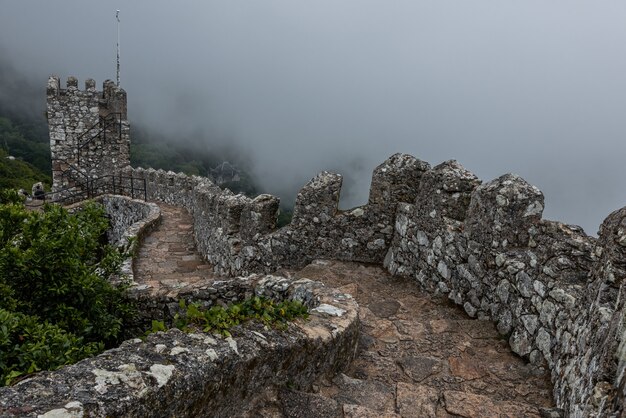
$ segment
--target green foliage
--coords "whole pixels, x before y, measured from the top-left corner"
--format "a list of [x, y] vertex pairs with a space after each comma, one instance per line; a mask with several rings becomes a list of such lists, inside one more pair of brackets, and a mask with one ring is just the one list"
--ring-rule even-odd
[[5, 189], [15, 189], [24, 188], [29, 194], [33, 184], [40, 181], [48, 186], [52, 183], [50, 175], [45, 174], [35, 167], [28, 163], [19, 159], [9, 160], [7, 153], [0, 148], [0, 190]]
[[42, 173], [51, 173], [51, 160], [49, 144], [49, 139], [45, 119], [24, 118], [20, 118], [14, 115], [9, 118], [4, 115], [0, 115], [0, 149], [3, 149], [6, 153], [31, 164], [36, 171]]
[[[201, 309], [198, 303], [187, 304], [183, 299], [179, 301], [181, 313], [175, 315], [173, 326], [187, 332], [199, 331], [217, 333], [227, 336], [231, 335], [229, 330], [233, 327], [249, 320], [259, 321], [267, 325], [278, 326], [284, 326], [287, 321], [291, 321], [297, 318], [308, 318], [307, 307], [300, 302], [290, 300], [278, 302], [262, 297], [255, 296], [240, 303], [230, 305], [227, 307], [215, 306], [205, 310]], [[166, 330], [165, 322], [152, 320], [152, 329], [145, 334]]]
[[19, 204], [23, 203], [24, 199], [18, 192], [17, 190], [13, 189], [0, 189], [0, 204]]
[[52, 370], [64, 365], [73, 363], [101, 352], [104, 348], [103, 343], [91, 342], [86, 343], [83, 338], [67, 332], [62, 328], [46, 321], [42, 321], [36, 316], [0, 309], [0, 386], [10, 384], [12, 380], [24, 374], [44, 370]]
[[[109, 225], [101, 205], [87, 204], [73, 215], [58, 205], [46, 205], [43, 212], [28, 211], [19, 203], [0, 204], [0, 309], [10, 314], [16, 331], [2, 331], [12, 347], [12, 353], [0, 359], [0, 378], [4, 380], [18, 372], [26, 373], [34, 367], [25, 368], [26, 359], [31, 359], [37, 370], [54, 368], [94, 353], [118, 343], [122, 336], [123, 325], [133, 314], [132, 306], [124, 299], [124, 290], [110, 285], [106, 278], [119, 271], [124, 255], [114, 248], [105, 244], [105, 233]], [[10, 193], [0, 193], [0, 199], [11, 201]], [[5, 352], [0, 343], [0, 351]]]
[[157, 134], [151, 133], [150, 134], [139, 126], [133, 130], [133, 140], [131, 143], [131, 164], [134, 166], [151, 167], [155, 169], [171, 170], [177, 172], [182, 172], [189, 175], [194, 175], [207, 176], [210, 168], [216, 166], [221, 162], [219, 157], [211, 152], [193, 145], [193, 142], [187, 141], [183, 143], [171, 141]]
[[[29, 192], [33, 184], [40, 181], [49, 186], [51, 182], [51, 158], [49, 144], [49, 137], [45, 118], [31, 115], [18, 115], [14, 112], [9, 115], [0, 102], [0, 189], [11, 188], [23, 188]], [[16, 157], [11, 161], [8, 156]]]
[[[191, 139], [172, 141], [153, 132], [149, 133], [139, 125], [133, 129], [133, 142], [131, 142], [131, 165], [180, 172], [190, 175], [196, 175], [210, 177], [210, 170], [226, 160], [239, 161], [236, 152], [220, 150], [216, 148], [207, 148], [202, 141]], [[221, 188], [227, 188], [236, 193], [243, 193], [248, 196], [256, 196], [259, 192], [253, 180], [244, 170], [240, 174], [241, 180], [222, 185]]]
[[256, 197], [259, 193], [257, 187], [251, 177], [247, 173], [242, 171], [239, 175], [240, 175], [240, 180], [238, 181], [227, 182], [220, 185], [222, 189], [226, 188], [230, 190], [235, 193], [242, 193], [249, 197]]

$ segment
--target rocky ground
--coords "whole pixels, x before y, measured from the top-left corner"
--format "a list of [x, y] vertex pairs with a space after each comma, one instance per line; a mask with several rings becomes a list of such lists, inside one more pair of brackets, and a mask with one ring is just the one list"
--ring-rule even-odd
[[[293, 392], [282, 395], [285, 416], [305, 416], [370, 417], [528, 417], [552, 414], [551, 387], [548, 374], [529, 365], [511, 352], [506, 341], [499, 336], [492, 323], [469, 319], [464, 312], [444, 299], [438, 299], [421, 292], [412, 281], [390, 276], [382, 267], [343, 262], [318, 260], [292, 275], [321, 281], [353, 295], [358, 302], [362, 328], [359, 355], [350, 368], [330, 381], [321, 381], [307, 394]], [[317, 415], [300, 406], [319, 402], [325, 405], [329, 413]], [[304, 414], [297, 414], [297, 408], [308, 412]]]
[[[390, 276], [382, 267], [345, 262], [318, 260], [299, 271], [284, 271], [285, 275], [317, 280], [354, 296], [358, 302], [362, 331], [358, 356], [349, 369], [329, 379], [319, 380], [308, 393], [287, 389], [267, 392], [251, 407], [248, 416], [269, 417], [480, 417], [522, 417], [559, 416], [558, 411], [552, 409], [551, 386], [548, 373], [531, 366], [511, 352], [505, 339], [500, 337], [490, 322], [469, 319], [465, 313], [446, 299], [438, 299], [420, 291], [416, 284], [408, 280]], [[191, 217], [184, 210], [160, 204], [164, 221], [145, 241], [140, 251], [136, 280], [152, 286], [154, 294], [165, 294], [187, 284], [213, 278], [210, 267], [196, 254], [193, 242]]]

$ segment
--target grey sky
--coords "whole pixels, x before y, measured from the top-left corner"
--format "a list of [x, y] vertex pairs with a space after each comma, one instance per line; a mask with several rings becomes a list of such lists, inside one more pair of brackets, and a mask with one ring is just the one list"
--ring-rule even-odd
[[393, 152], [407, 152], [434, 164], [454, 158], [486, 181], [506, 172], [515, 172], [545, 191], [547, 205], [545, 217], [581, 225], [594, 235], [600, 222], [609, 212], [626, 204], [624, 159], [626, 143], [626, 1], [490, 1], [346, 0], [182, 1], [144, 0], [99, 2], [80, 0], [31, 1], [3, 0], [0, 15], [0, 58], [43, 86], [49, 74], [95, 78], [99, 85], [105, 78], [115, 79], [115, 9], [122, 9], [122, 86], [128, 91], [130, 122], [150, 125], [177, 138], [196, 138], [211, 147], [211, 141], [233, 141], [253, 162], [253, 170], [265, 188], [292, 201], [298, 188], [322, 169], [335, 169], [352, 179], [344, 206], [365, 202], [371, 170]]

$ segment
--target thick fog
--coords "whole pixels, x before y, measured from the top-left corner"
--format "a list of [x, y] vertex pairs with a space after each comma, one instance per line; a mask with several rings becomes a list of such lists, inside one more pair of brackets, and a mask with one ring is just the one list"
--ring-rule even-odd
[[[253, 164], [249, 168], [263, 188], [293, 202], [297, 189], [323, 168], [338, 171], [346, 175], [344, 206], [365, 202], [372, 169], [394, 152], [407, 152], [434, 164], [454, 158], [486, 181], [508, 172], [518, 173], [546, 194], [546, 217], [580, 225], [593, 235], [606, 214], [626, 204], [626, 115], [626, 1], [530, 1], [516, 2], [490, 1], [346, 0], [182, 1], [144, 0], [96, 2], [81, 0], [3, 0], [0, 12], [0, 61], [41, 87], [41, 103], [48, 74], [96, 79], [100, 86], [105, 78], [115, 79], [116, 8], [121, 10], [121, 85], [128, 91], [130, 123], [145, 125], [182, 141], [199, 141], [209, 149], [229, 143]], [[15, 83], [3, 74], [4, 94]]]

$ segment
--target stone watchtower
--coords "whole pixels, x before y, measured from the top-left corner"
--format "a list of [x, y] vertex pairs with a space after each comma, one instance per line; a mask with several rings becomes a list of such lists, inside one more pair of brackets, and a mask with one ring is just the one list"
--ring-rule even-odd
[[55, 198], [61, 198], [74, 194], [90, 194], [94, 189], [106, 187], [114, 176], [130, 165], [130, 131], [127, 119], [127, 93], [110, 80], [103, 82], [103, 91], [97, 91], [94, 79], [85, 80], [85, 90], [79, 90], [77, 77], [68, 77], [66, 89], [61, 89], [59, 77], [51, 76], [48, 81], [47, 90], [47, 113], [52, 163], [53, 191], [61, 194]]

